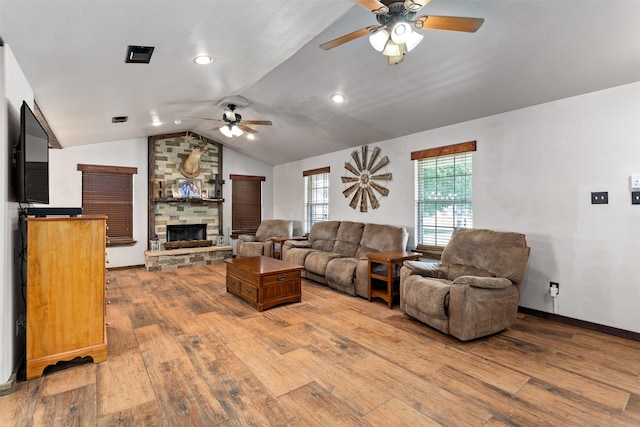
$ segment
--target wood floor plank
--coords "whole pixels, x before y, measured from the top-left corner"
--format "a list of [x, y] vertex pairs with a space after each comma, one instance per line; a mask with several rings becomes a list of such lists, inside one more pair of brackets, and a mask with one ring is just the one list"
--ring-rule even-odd
[[345, 366], [337, 364], [328, 364], [315, 347], [311, 346], [285, 354], [285, 358], [311, 378], [324, 389], [330, 392], [356, 413], [362, 416], [374, 410], [393, 398], [392, 394], [379, 387], [369, 379], [357, 375]]
[[12, 394], [7, 395], [0, 397], [0, 425], [10, 427], [21, 427], [33, 425], [33, 416], [36, 404], [38, 403], [40, 389], [42, 384], [43, 378], [39, 378], [29, 381], [24, 381], [19, 383], [15, 386]]
[[146, 366], [155, 366], [167, 361], [186, 357], [186, 352], [175, 335], [156, 324], [136, 329], [135, 332], [139, 345], [140, 352]]
[[73, 369], [73, 375], [69, 375], [68, 370], [59, 370], [46, 375], [42, 379], [42, 384], [39, 392], [41, 396], [51, 396], [78, 388], [96, 384], [97, 365], [92, 363], [85, 363], [68, 369]]
[[255, 337], [251, 337], [241, 341], [237, 341], [226, 344], [229, 348], [275, 396], [280, 396], [292, 390], [309, 383], [311, 380], [308, 376], [301, 372], [279, 353]]
[[388, 427], [391, 419], [394, 427], [437, 426], [442, 425], [424, 415], [397, 398], [393, 398], [373, 411], [365, 415], [363, 418], [373, 426], [384, 427]]
[[109, 358], [106, 362], [99, 364], [97, 369], [98, 399], [97, 417], [101, 418], [152, 401], [156, 399], [151, 382], [140, 352], [136, 351]]
[[73, 426], [81, 427], [91, 425], [96, 425], [97, 421], [96, 412], [96, 383], [85, 386], [76, 388], [58, 393], [53, 395], [40, 397], [33, 414], [33, 426]]
[[316, 426], [320, 427], [331, 426], [339, 427], [344, 426], [370, 426], [368, 422], [350, 410], [350, 408], [329, 392], [314, 382], [310, 382], [304, 386], [294, 389], [279, 399], [286, 408], [296, 415], [291, 421], [291, 425], [296, 426]]
[[204, 380], [197, 375], [191, 365], [180, 360], [176, 359], [156, 365], [149, 366], [148, 371], [158, 403], [168, 426], [177, 425], [210, 426], [228, 418], [225, 410]]
[[164, 418], [156, 400], [153, 400], [146, 403], [119, 411], [112, 414], [108, 414], [98, 419], [97, 427], [111, 427], [115, 426], [124, 427], [137, 427], [141, 426], [148, 427], [165, 427]]

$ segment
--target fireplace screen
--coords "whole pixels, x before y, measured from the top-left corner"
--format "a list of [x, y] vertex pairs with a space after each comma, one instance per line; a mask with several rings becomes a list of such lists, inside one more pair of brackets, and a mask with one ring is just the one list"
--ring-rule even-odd
[[207, 224], [188, 224], [186, 225], [167, 225], [167, 242], [189, 241], [200, 240], [206, 240], [206, 232]]

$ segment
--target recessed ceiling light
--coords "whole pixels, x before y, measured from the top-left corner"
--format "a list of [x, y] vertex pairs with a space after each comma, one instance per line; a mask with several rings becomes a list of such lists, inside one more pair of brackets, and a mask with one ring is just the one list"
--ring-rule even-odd
[[149, 64], [154, 48], [150, 46], [135, 46], [129, 45], [127, 51], [125, 62], [128, 63], [140, 63]]
[[255, 136], [252, 134], [247, 134], [247, 139], [251, 140], [255, 140]]
[[177, 120], [174, 120], [174, 124], [178, 125], [182, 123], [183, 122], [179, 119], [175, 119]]
[[158, 120], [154, 120], [152, 123], [152, 125], [158, 127], [156, 126], [161, 126], [163, 123], [162, 122]]
[[331, 100], [335, 103], [342, 103], [346, 101], [346, 97], [344, 95], [337, 93], [332, 95], [331, 96]]
[[213, 62], [213, 58], [209, 56], [206, 56], [202, 55], [204, 56], [199, 56], [194, 59], [194, 61], [196, 64], [203, 65], [209, 64]]

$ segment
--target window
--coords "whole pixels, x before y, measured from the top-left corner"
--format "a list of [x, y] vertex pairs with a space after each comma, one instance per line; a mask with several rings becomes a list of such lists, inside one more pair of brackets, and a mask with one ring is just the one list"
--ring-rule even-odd
[[476, 150], [476, 141], [464, 143], [421, 151], [413, 152], [411, 157], [415, 162], [415, 193], [416, 245], [417, 249], [427, 251], [446, 246], [454, 229], [461, 228], [473, 228], [472, 191], [472, 152]]
[[78, 164], [76, 169], [82, 172], [82, 205], [84, 214], [107, 215], [107, 246], [135, 244], [133, 237], [133, 174], [137, 174], [137, 168]]
[[261, 176], [229, 175], [232, 181], [232, 237], [236, 237], [240, 234], [255, 234], [261, 221], [261, 187], [265, 177]]
[[326, 167], [312, 170], [304, 171], [303, 176], [305, 180], [305, 231], [309, 232], [314, 223], [320, 221], [328, 221], [328, 216], [329, 202], [328, 198], [329, 188], [329, 176], [330, 168]]

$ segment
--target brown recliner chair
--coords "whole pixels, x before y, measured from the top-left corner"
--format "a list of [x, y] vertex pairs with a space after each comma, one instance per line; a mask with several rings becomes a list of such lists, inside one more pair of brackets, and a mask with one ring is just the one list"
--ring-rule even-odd
[[278, 219], [262, 220], [255, 235], [239, 234], [236, 249], [236, 257], [241, 258], [260, 256], [272, 256], [273, 250], [273, 243], [270, 238], [277, 237], [288, 237], [292, 236], [293, 230], [293, 222], [290, 220]]
[[401, 270], [400, 293], [400, 307], [402, 311], [434, 328], [464, 341], [492, 334], [510, 327], [515, 323], [518, 309], [520, 287], [524, 276], [530, 250], [523, 234], [477, 229], [460, 229], [453, 232], [450, 242], [443, 251], [440, 263], [430, 263], [419, 261], [405, 261]]

